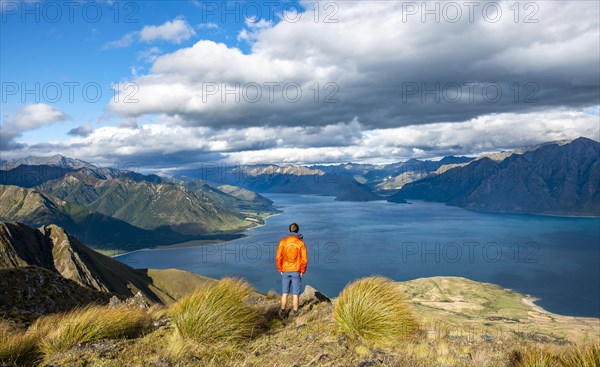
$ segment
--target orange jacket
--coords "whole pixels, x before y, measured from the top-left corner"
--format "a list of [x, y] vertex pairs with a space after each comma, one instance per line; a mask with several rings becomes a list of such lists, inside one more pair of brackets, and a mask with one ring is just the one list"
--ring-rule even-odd
[[284, 238], [279, 242], [276, 255], [276, 264], [279, 272], [299, 272], [305, 274], [308, 262], [308, 257], [306, 247], [303, 241], [297, 236], [291, 235]]

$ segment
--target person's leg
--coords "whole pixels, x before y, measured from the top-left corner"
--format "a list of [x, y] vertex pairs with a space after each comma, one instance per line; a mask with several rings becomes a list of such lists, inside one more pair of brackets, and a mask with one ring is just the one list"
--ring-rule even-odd
[[282, 275], [282, 287], [281, 306], [279, 312], [279, 317], [283, 318], [286, 306], [287, 306], [287, 300], [291, 285], [292, 282], [290, 273], [284, 272]]
[[301, 290], [301, 277], [299, 272], [296, 272], [292, 274], [292, 296], [293, 310], [295, 317], [298, 313], [299, 305], [299, 297]]

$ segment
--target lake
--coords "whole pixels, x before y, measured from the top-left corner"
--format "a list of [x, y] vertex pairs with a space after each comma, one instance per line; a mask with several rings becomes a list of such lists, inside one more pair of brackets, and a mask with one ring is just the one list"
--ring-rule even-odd
[[274, 255], [279, 238], [285, 237], [289, 223], [298, 222], [308, 250], [309, 266], [303, 281], [330, 296], [336, 296], [347, 283], [361, 277], [377, 274], [399, 281], [435, 276], [458, 276], [495, 284], [540, 298], [536, 303], [551, 312], [579, 316], [600, 316], [600, 218], [551, 217], [522, 214], [494, 214], [478, 213], [442, 204], [416, 201], [406, 204], [379, 202], [339, 202], [330, 197], [287, 194], [267, 194], [283, 213], [268, 218], [265, 225], [246, 231], [247, 237], [220, 244], [180, 248], [148, 249], [120, 255], [117, 259], [135, 268], [177, 268], [216, 278], [231, 275], [246, 278], [259, 292], [280, 291], [280, 279], [274, 264]]

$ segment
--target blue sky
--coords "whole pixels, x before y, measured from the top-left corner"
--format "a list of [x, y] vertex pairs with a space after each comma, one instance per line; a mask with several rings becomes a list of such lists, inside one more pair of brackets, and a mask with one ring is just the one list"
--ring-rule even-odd
[[[52, 104], [66, 112], [72, 120], [94, 122], [99, 119], [108, 119], [104, 112], [108, 103], [114, 96], [111, 84], [131, 79], [132, 71], [145, 72], [151, 65], [141, 58], [143, 53], [155, 47], [166, 53], [194, 43], [199, 38], [206, 38], [248, 51], [249, 43], [237, 40], [237, 35], [244, 26], [245, 16], [264, 15], [276, 20], [267, 4], [260, 10], [255, 7], [242, 7], [241, 3], [218, 4], [211, 2], [202, 3], [185, 0], [181, 1], [97, 2], [74, 2], [70, 5], [60, 2], [47, 1], [41, 2], [3, 1], [1, 44], [2, 49], [1, 78], [4, 83], [17, 83], [19, 89], [14, 95], [3, 89], [2, 115], [13, 113], [27, 103], [52, 102], [59, 100]], [[177, 18], [187, 21], [197, 35], [175, 44], [164, 39], [151, 42], [133, 42], [127, 47], [110, 47], [106, 45], [132, 32], [139, 32], [145, 25], [159, 25]], [[64, 124], [28, 132], [26, 137], [36, 143], [63, 137], [72, 125]], [[54, 98], [56, 89], [52, 83], [58, 83], [62, 97]], [[33, 94], [27, 94], [26, 89], [41, 91], [39, 99]], [[101, 97], [96, 101], [96, 86], [100, 86]], [[83, 87], [89, 83], [88, 92], [84, 97]], [[74, 102], [67, 96], [73, 90]]]
[[[433, 158], [451, 154], [471, 155], [580, 136], [599, 139], [600, 53], [599, 2], [582, 1], [518, 2], [519, 12], [510, 1], [481, 1], [473, 8], [441, 2], [365, 1], [240, 2], [198, 1], [72, 1], [0, 0], [0, 75], [2, 83], [0, 155], [2, 159], [58, 153], [99, 163], [133, 160], [150, 169], [165, 170], [216, 160], [250, 163], [290, 163], [387, 162], [412, 158]], [[113, 83], [134, 89], [111, 91]], [[39, 100], [23, 88], [40, 91]], [[133, 103], [123, 102], [133, 92]]]

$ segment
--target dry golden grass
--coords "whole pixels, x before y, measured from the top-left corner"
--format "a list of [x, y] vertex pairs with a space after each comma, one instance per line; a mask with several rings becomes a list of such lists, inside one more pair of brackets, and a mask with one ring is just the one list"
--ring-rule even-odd
[[529, 345], [521, 350], [513, 352], [510, 358], [510, 367], [600, 367], [600, 345], [591, 343], [593, 344], [576, 344], [566, 348], [561, 348], [554, 346]]
[[103, 339], [112, 339], [134, 337], [138, 336], [149, 330], [152, 325], [152, 319], [145, 310], [125, 306], [113, 308], [95, 305], [78, 309], [62, 314], [42, 318], [31, 327], [41, 333], [47, 333], [40, 340], [40, 346], [46, 355], [67, 350], [78, 343], [87, 342]]
[[[26, 332], [13, 324], [0, 321], [0, 363], [33, 366], [44, 356], [42, 365], [65, 366], [143, 366], [158, 365], [172, 367], [204, 366], [212, 367], [269, 366], [378, 366], [551, 367], [600, 367], [600, 346], [595, 340], [588, 344], [563, 345], [552, 340], [542, 341], [509, 331], [495, 334], [487, 329], [470, 333], [456, 332], [451, 325], [443, 324], [440, 330], [428, 330], [428, 325], [439, 319], [420, 316], [417, 323], [411, 309], [405, 303], [402, 290], [386, 278], [364, 278], [347, 286], [338, 299], [330, 303], [320, 303], [304, 310], [299, 317], [281, 320], [275, 316], [279, 306], [278, 297], [260, 298], [249, 285], [242, 280], [226, 279], [204, 286], [192, 295], [169, 307], [154, 306], [147, 310], [125, 308], [117, 310], [96, 306], [67, 313], [47, 316], [38, 319]], [[152, 332], [144, 333], [144, 329], [154, 318], [160, 321]], [[270, 327], [265, 330], [264, 319], [270, 320]], [[72, 347], [82, 342], [91, 342], [80, 347]], [[481, 338], [491, 333], [493, 338]], [[139, 318], [130, 316], [139, 312]], [[101, 338], [101, 343], [92, 342]]]
[[41, 336], [45, 336], [52, 330], [56, 328], [56, 327], [61, 321], [64, 322], [65, 318], [65, 314], [52, 314], [41, 317], [35, 320], [31, 326], [29, 326], [28, 331], [29, 333], [36, 334]]
[[270, 300], [275, 300], [280, 298], [280, 295], [276, 292], [273, 290], [269, 290], [266, 295], [266, 298]]
[[206, 284], [195, 292], [181, 300], [172, 306], [170, 312], [173, 323], [178, 331], [182, 336], [190, 338], [200, 342], [205, 342], [240, 341], [256, 335], [262, 320], [260, 314], [246, 302], [247, 296], [254, 290], [247, 282], [240, 279], [225, 278], [214, 284]]
[[334, 310], [334, 319], [346, 334], [357, 337], [366, 341], [378, 344], [392, 344], [411, 336], [419, 329], [411, 308], [405, 300], [402, 292], [395, 283], [388, 279], [381, 277], [368, 277], [356, 281], [346, 286], [341, 293]]
[[167, 358], [174, 360], [182, 360], [190, 356], [196, 348], [196, 344], [191, 339], [182, 337], [179, 333], [172, 333], [168, 338], [166, 342], [166, 347], [164, 353]]
[[567, 350], [567, 352], [560, 356], [561, 366], [568, 367], [574, 366], [583, 367], [596, 367], [600, 366], [600, 344], [583, 344], [573, 346]]
[[32, 365], [38, 360], [40, 359], [40, 353], [38, 347], [38, 334], [27, 333], [15, 327], [11, 323], [4, 321], [0, 321], [0, 364], [17, 365], [21, 366]]
[[[332, 304], [321, 302], [298, 318], [288, 320], [245, 342], [241, 345], [230, 340], [213, 340], [209, 343], [182, 336], [176, 328], [167, 325], [139, 338], [108, 342], [109, 347], [71, 348], [67, 352], [54, 354], [51, 359], [44, 362], [50, 365], [63, 366], [147, 366], [155, 364], [172, 367], [204, 366], [212, 367], [269, 366], [275, 365], [284, 366], [358, 366], [433, 366], [496, 367], [536, 366], [553, 367], [597, 366], [589, 356], [597, 355], [598, 347], [591, 345], [573, 347], [527, 342], [513, 335], [507, 335], [487, 341], [477, 337], [444, 336], [436, 339], [427, 338], [424, 333], [418, 333], [407, 342], [385, 346], [369, 343], [337, 333]], [[512, 350], [518, 350], [519, 361], [508, 362]], [[569, 353], [573, 356], [580, 355], [576, 360], [565, 360]], [[272, 307], [278, 308], [278, 301], [271, 301]]]

